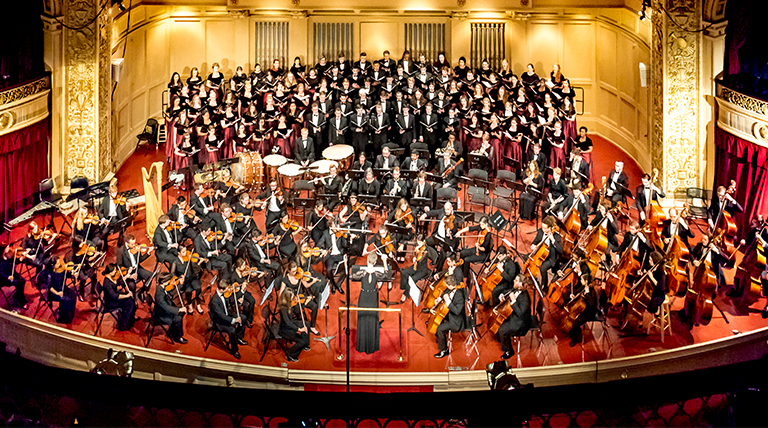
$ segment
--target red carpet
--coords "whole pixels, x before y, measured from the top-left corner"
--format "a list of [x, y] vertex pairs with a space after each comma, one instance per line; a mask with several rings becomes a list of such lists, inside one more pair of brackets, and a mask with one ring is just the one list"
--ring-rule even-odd
[[[725, 312], [730, 324], [716, 311], [711, 324], [687, 331], [673, 314], [674, 334], [661, 343], [658, 333], [632, 337], [620, 337], [613, 318], [609, 319], [609, 328], [605, 335], [597, 324], [593, 332], [587, 332], [584, 347], [569, 347], [567, 337], [554, 326], [547, 313], [540, 342], [538, 334], [530, 333], [521, 342], [521, 351], [517, 357], [521, 366], [536, 366], [577, 362], [644, 354], [652, 350], [667, 349], [729, 336], [735, 331], [747, 331], [768, 325], [756, 312], [740, 313], [722, 296], [717, 301]], [[391, 314], [381, 315], [384, 321], [379, 352], [368, 356], [354, 351], [355, 331], [351, 333], [351, 366], [353, 370], [372, 371], [425, 372], [481, 368], [500, 357], [501, 351], [497, 340], [490, 335], [484, 335], [486, 327], [481, 325], [478, 332], [482, 337], [477, 344], [478, 356], [473, 353], [467, 354], [464, 344], [465, 333], [454, 336], [454, 350], [450, 357], [438, 360], [432, 356], [437, 352], [436, 338], [425, 331], [425, 316], [417, 309], [414, 326], [426, 336], [404, 331], [411, 325], [411, 304], [392, 306], [403, 309], [403, 360], [399, 361], [399, 340], [397, 315]], [[338, 310], [340, 297], [337, 293], [329, 298], [330, 310], [320, 312], [317, 327], [325, 335], [337, 335], [328, 348], [322, 343], [312, 339], [310, 351], [302, 353], [298, 363], [288, 363], [276, 344], [272, 344], [261, 364], [301, 369], [344, 371], [346, 367], [346, 354], [339, 360], [339, 339]], [[194, 314], [185, 316], [185, 336], [190, 342], [185, 345], [171, 345], [159, 328], [150, 345], [154, 349], [218, 359], [236, 361], [218, 344], [212, 345], [207, 352], [202, 351], [207, 340], [208, 314]], [[632, 189], [640, 183], [640, 168], [620, 150], [602, 138], [593, 137], [595, 145], [593, 178], [596, 182], [612, 168], [615, 160], [624, 160]], [[165, 157], [162, 150], [141, 150], [129, 158], [117, 174], [120, 190], [136, 189], [143, 193], [139, 169]], [[147, 312], [141, 304], [137, 315], [142, 318], [130, 332], [117, 332], [113, 320], [106, 317], [99, 335], [127, 343], [144, 346]], [[244, 338], [250, 345], [241, 347], [242, 362], [258, 364], [263, 351], [261, 318], [257, 309], [257, 319]], [[86, 302], [79, 303], [75, 321], [67, 328], [91, 334], [95, 328], [93, 308]], [[519, 248], [527, 248], [534, 236], [534, 222], [522, 222], [519, 226]], [[141, 211], [129, 232], [135, 234], [139, 242], [151, 243], [145, 232], [144, 211]], [[37, 305], [38, 291], [28, 283], [26, 292], [31, 308], [24, 313], [31, 317]], [[21, 240], [27, 228], [22, 226], [11, 232], [11, 240]], [[360, 284], [352, 282], [352, 303], [357, 301]], [[398, 300], [400, 296], [397, 279], [390, 300]], [[485, 322], [490, 310], [480, 308], [479, 322]], [[165, 194], [172, 202], [180, 192], [172, 188]], [[50, 311], [37, 316], [53, 324]], [[377, 226], [383, 219], [375, 216], [370, 227]], [[107, 260], [114, 261], [115, 249], [111, 247]], [[154, 265], [153, 257], [143, 264], [151, 269]], [[673, 304], [673, 310], [682, 307], [682, 299]], [[762, 309], [763, 300], [753, 305], [752, 309]], [[261, 291], [251, 290], [258, 301], [261, 297]], [[262, 215], [256, 219], [261, 226], [264, 220]], [[382, 291], [379, 298], [385, 298], [387, 291]], [[310, 388], [332, 388], [319, 385]], [[346, 337], [342, 336], [344, 349]]]

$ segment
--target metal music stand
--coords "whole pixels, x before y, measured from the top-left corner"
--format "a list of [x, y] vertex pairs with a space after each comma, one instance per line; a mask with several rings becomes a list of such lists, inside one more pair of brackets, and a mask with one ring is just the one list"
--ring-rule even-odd
[[293, 199], [294, 209], [301, 208], [302, 212], [302, 217], [304, 220], [304, 227], [308, 226], [307, 225], [306, 220], [306, 213], [307, 209], [311, 209], [314, 208], [316, 202], [315, 198], [301, 198], [297, 197]]
[[462, 175], [458, 177], [458, 180], [457, 180], [459, 184], [464, 184], [463, 189], [464, 187], [464, 199], [467, 200], [467, 191], [468, 187], [474, 183], [474, 178]]
[[383, 178], [389, 175], [391, 175], [391, 169], [387, 168], [373, 168], [372, 170], [375, 177], [379, 178]]
[[405, 148], [399, 147], [397, 148], [391, 148], [389, 152], [397, 157], [403, 156], [405, 152]]
[[473, 154], [471, 153], [467, 155], [469, 164], [471, 168], [483, 169], [487, 171], [491, 169], [490, 164], [491, 162], [489, 158], [483, 155]]
[[482, 213], [480, 213], [473, 211], [454, 211], [455, 216], [461, 217], [463, 222], [467, 222], [470, 221], [474, 223], [478, 223], [480, 221], [479, 220], [478, 216], [482, 216], [486, 214]]
[[365, 171], [361, 170], [348, 170], [347, 173], [349, 179], [358, 180], [362, 179], [365, 175]]
[[384, 223], [389, 233], [399, 234], [403, 235], [407, 235], [409, 233], [409, 229], [407, 228], [401, 227], [395, 224], [391, 223]]
[[408, 170], [401, 169], [400, 174], [401, 178], [408, 180], [415, 180], [417, 177], [419, 171], [417, 169], [416, 171]]
[[430, 209], [431, 209], [432, 205], [432, 199], [430, 198], [412, 197], [409, 202], [412, 208], [417, 207], [426, 207]]
[[377, 208], [380, 204], [378, 197], [379, 196], [369, 195], [358, 195], [357, 197], [360, 202], [367, 204], [372, 205]]
[[427, 173], [426, 174], [426, 181], [429, 182], [433, 182], [437, 184], [442, 184], [444, 181], [442, 176], [437, 174]]
[[381, 195], [381, 201], [383, 205], [387, 207], [391, 207], [392, 205], [397, 203], [401, 198], [401, 196], [397, 195]]
[[110, 183], [109, 181], [105, 181], [92, 185], [81, 190], [71, 194], [67, 197], [67, 201], [79, 200], [86, 203], [86, 204], [90, 202], [94, 199], [102, 198], [108, 195], [110, 191], [108, 191]]

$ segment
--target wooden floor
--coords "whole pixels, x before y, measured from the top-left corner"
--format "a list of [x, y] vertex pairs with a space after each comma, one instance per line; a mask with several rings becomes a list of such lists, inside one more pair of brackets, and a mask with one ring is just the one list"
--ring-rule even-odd
[[[626, 337], [618, 330], [615, 315], [610, 311], [606, 330], [599, 322], [587, 330], [583, 346], [570, 347], [568, 338], [553, 323], [547, 310], [541, 335], [533, 331], [520, 341], [520, 351], [516, 357], [518, 365], [527, 367], [590, 361], [643, 354], [726, 337], [768, 325], [758, 312], [765, 306], [764, 298], [757, 302], [745, 313], [738, 310], [721, 289], [716, 301], [725, 316], [716, 311], [711, 324], [688, 330], [674, 312], [682, 307], [682, 299], [673, 302], [673, 334], [662, 343], [657, 333]], [[485, 334], [485, 325], [478, 327], [481, 338], [469, 356], [464, 341], [466, 334], [455, 335], [451, 358], [436, 359], [432, 356], [437, 352], [436, 337], [425, 333], [425, 317], [409, 303], [390, 307], [400, 309], [401, 320], [396, 312], [383, 314], [380, 351], [369, 356], [355, 352], [355, 316], [351, 318], [351, 370], [413, 372], [479, 369], [501, 357], [500, 344], [492, 334]], [[317, 325], [323, 336], [335, 336], [328, 348], [320, 341], [312, 340], [311, 351], [303, 352], [298, 363], [289, 363], [276, 345], [271, 344], [261, 364], [311, 370], [346, 370], [345, 336], [340, 337], [339, 314], [340, 299], [348, 297], [336, 294], [329, 297], [329, 309], [320, 313]], [[185, 336], [190, 342], [185, 345], [172, 345], [158, 328], [150, 346], [154, 349], [225, 360], [235, 360], [220, 346], [212, 345], [207, 352], [203, 349], [207, 340], [208, 314], [195, 314], [184, 317]], [[593, 137], [595, 142], [593, 180], [597, 182], [612, 168], [615, 160], [624, 160], [632, 189], [640, 183], [641, 168], [622, 151], [604, 139]], [[167, 161], [162, 150], [141, 149], [131, 156], [117, 173], [120, 190], [136, 189], [143, 194], [140, 169], [157, 161]], [[130, 332], [119, 332], [108, 316], [99, 335], [113, 340], [144, 346], [148, 313], [141, 303], [137, 315], [142, 318]], [[258, 364], [262, 354], [263, 329], [258, 309], [256, 321], [245, 337], [249, 344], [241, 347], [242, 362]], [[78, 305], [74, 323], [63, 327], [91, 334], [95, 329], [93, 305], [81, 301]], [[535, 223], [520, 221], [515, 236], [507, 236], [523, 252], [527, 252], [535, 233]], [[129, 231], [141, 242], [152, 243], [146, 232], [143, 210]], [[26, 292], [31, 308], [23, 313], [32, 317], [37, 306], [38, 290], [28, 282]], [[400, 300], [398, 276], [388, 300]], [[10, 234], [11, 240], [21, 239], [26, 229], [21, 225]], [[359, 282], [351, 285], [352, 304], [358, 300]], [[491, 309], [480, 307], [479, 322], [484, 323]], [[50, 313], [42, 310], [36, 318], [54, 323]], [[165, 195], [172, 201], [182, 192], [171, 187]], [[115, 247], [110, 247], [107, 261], [115, 260]], [[371, 226], [377, 226], [382, 220], [380, 214], [371, 221]], [[153, 257], [143, 264], [150, 269], [156, 264]], [[262, 291], [252, 291], [258, 302], [262, 296]], [[264, 218], [260, 214], [256, 221], [263, 228]], [[412, 317], [417, 331], [408, 330]], [[383, 288], [379, 298], [387, 299]], [[62, 223], [58, 215], [55, 223]], [[211, 278], [203, 277], [204, 284]], [[266, 304], [275, 305], [273, 299]]]

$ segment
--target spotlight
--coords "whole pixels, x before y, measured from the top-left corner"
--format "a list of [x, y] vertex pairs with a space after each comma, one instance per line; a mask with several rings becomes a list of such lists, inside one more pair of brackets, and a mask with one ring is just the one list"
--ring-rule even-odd
[[640, 17], [640, 21], [645, 21], [647, 18], [646, 11], [649, 4], [647, 0], [645, 0], [643, 1], [642, 10], [637, 12]]
[[126, 11], [126, 7], [125, 7], [123, 2], [121, 2], [118, 7], [118, 8], [120, 12], [124, 12]]
[[120, 12], [122, 12], [126, 11], [126, 8], [123, 3], [124, 3], [123, 0], [111, 0], [111, 4], [109, 5], [113, 6], [116, 4], [118, 4], [118, 8]]

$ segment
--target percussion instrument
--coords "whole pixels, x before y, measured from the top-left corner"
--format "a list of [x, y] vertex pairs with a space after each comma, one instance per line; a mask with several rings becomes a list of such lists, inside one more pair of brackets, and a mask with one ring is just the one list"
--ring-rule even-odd
[[337, 161], [324, 159], [313, 162], [309, 166], [310, 170], [308, 172], [309, 176], [308, 179], [313, 179], [317, 178], [326, 177], [330, 175], [330, 168], [332, 165], [338, 167], [339, 163]]
[[241, 152], [236, 155], [239, 161], [231, 165], [231, 170], [233, 179], [250, 189], [263, 187], [264, 181], [264, 168], [262, 158], [260, 152]]
[[322, 154], [325, 159], [337, 161], [339, 166], [339, 170], [345, 171], [351, 168], [354, 155], [354, 150], [352, 146], [344, 144], [331, 146], [325, 149]]
[[266, 165], [265, 170], [265, 182], [269, 183], [273, 178], [278, 179], [278, 168], [283, 165], [287, 164], [287, 159], [281, 155], [271, 154], [264, 157], [262, 162]]
[[285, 164], [281, 166], [277, 169], [278, 184], [284, 189], [293, 189], [294, 183], [300, 179], [301, 179], [303, 172], [301, 166], [297, 164], [289, 163], [291, 164]]
[[221, 181], [222, 174], [222, 170], [211, 170], [209, 171], [202, 171], [195, 173], [194, 178], [194, 182], [198, 184], [203, 184], [215, 181]]

